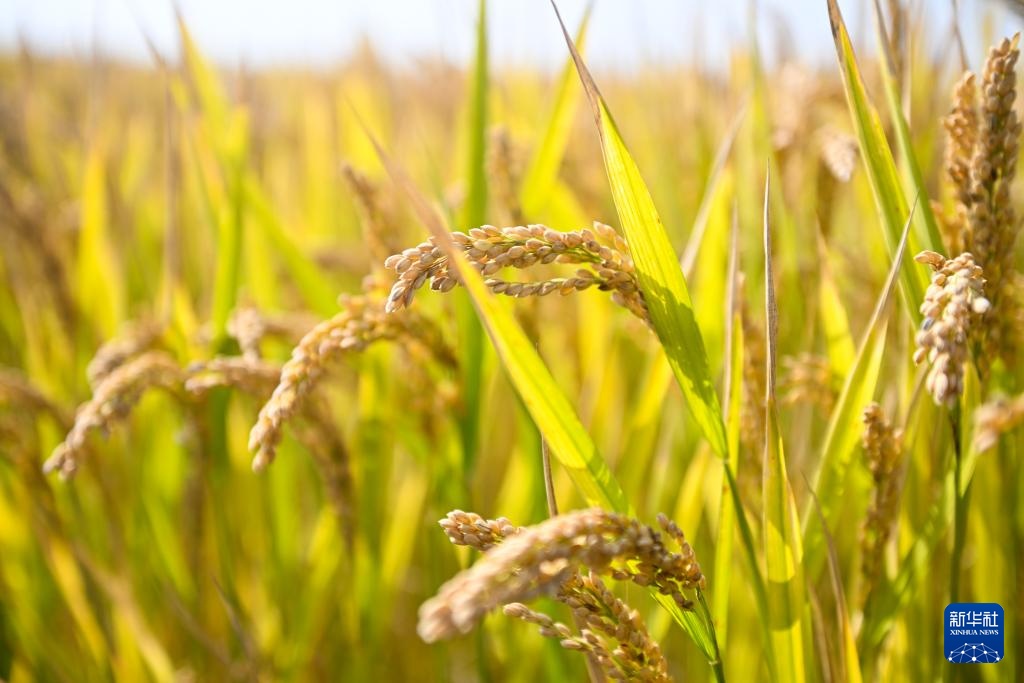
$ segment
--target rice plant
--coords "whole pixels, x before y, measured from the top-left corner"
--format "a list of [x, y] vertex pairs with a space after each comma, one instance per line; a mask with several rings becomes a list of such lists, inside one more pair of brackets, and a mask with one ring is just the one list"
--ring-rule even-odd
[[[929, 29], [904, 2], [871, 3], [869, 35], [851, 37], [837, 0], [820, 0], [835, 42], [835, 68], [765, 60], [755, 40], [733, 55], [724, 76], [693, 65], [648, 65], [637, 73], [591, 73], [588, 22], [566, 27], [554, 3], [549, 20], [564, 33], [565, 65], [556, 77], [492, 63], [482, 0], [471, 66], [424, 60], [413, 71], [390, 65], [369, 47], [330, 71], [225, 71], [212, 66], [179, 17], [180, 60], [152, 51], [152, 66], [48, 57], [25, 50], [0, 56], [0, 614], [0, 681], [412, 680], [435, 681], [633, 680], [830, 681], [1020, 680], [1024, 650], [1024, 466], [1024, 266], [1020, 246], [1018, 36], [991, 36], [988, 54], [968, 54], [960, 25], [949, 30], [958, 49], [933, 55], [922, 49]], [[950, 603], [1000, 603], [1006, 647], [995, 666], [959, 666], [943, 649], [944, 608]]]

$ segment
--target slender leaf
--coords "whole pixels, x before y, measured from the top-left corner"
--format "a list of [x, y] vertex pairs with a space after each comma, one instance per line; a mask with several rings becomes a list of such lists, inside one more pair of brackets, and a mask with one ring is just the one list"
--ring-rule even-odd
[[765, 290], [766, 316], [766, 437], [763, 482], [763, 517], [766, 576], [768, 589], [769, 619], [771, 639], [769, 645], [774, 654], [778, 680], [799, 683], [805, 680], [804, 637], [805, 588], [803, 583], [802, 546], [799, 532], [800, 526], [794, 498], [788, 478], [783, 443], [776, 408], [775, 382], [776, 378], [778, 311], [773, 282], [769, 211], [770, 181], [766, 178], [764, 212]]
[[[468, 140], [465, 172], [467, 187], [467, 195], [461, 218], [466, 229], [486, 224], [487, 201], [486, 149], [488, 112], [488, 53], [486, 0], [479, 0], [476, 39], [476, 48], [468, 113]], [[464, 292], [456, 292], [455, 303], [461, 353], [462, 385], [466, 408], [460, 420], [460, 433], [462, 441], [464, 466], [471, 472], [475, 457], [479, 422], [479, 409], [484, 359], [484, 332]]]
[[[856, 359], [846, 379], [829, 421], [821, 456], [813, 483], [815, 494], [822, 503], [823, 516], [827, 524], [834, 525], [839, 512], [847, 470], [861, 432], [861, 411], [872, 399], [877, 384], [884, 348], [891, 297], [901, 266], [911, 225], [912, 215], [907, 218], [888, 277], [858, 351]], [[817, 523], [817, 517], [807, 514], [804, 532], [805, 560], [809, 577], [816, 575], [823, 557], [822, 529]]]
[[[826, 0], [838, 59], [850, 111], [856, 131], [861, 152], [889, 251], [893, 257], [898, 249], [900, 228], [908, 210], [896, 166], [877, 111], [871, 103], [862, 79], [847, 29], [836, 0]], [[920, 323], [921, 317], [918, 307], [927, 285], [927, 274], [908, 260], [901, 265], [901, 290], [905, 300], [907, 312], [915, 326]], [[909, 242], [911, 250], [915, 253], [926, 248], [933, 249], [937, 246], [911, 235]], [[829, 497], [821, 496], [822, 500], [828, 503]]]
[[918, 160], [914, 149], [909, 126], [901, 102], [895, 64], [891, 50], [891, 46], [878, 0], [874, 0], [873, 5], [876, 24], [882, 81], [891, 118], [894, 124], [897, 144], [910, 176], [910, 181], [914, 191], [919, 198], [920, 210], [915, 235], [920, 243], [930, 250], [942, 252], [942, 241]]
[[528, 411], [559, 461], [566, 469], [588, 504], [606, 507], [622, 512], [630, 512], [631, 508], [625, 496], [569, 402], [518, 323], [500, 301], [487, 290], [482, 278], [454, 246], [440, 216], [417, 191], [402, 169], [380, 150], [381, 158], [390, 175], [411, 203], [418, 217], [430, 230], [437, 243], [446, 250], [484, 325], [512, 382]]
[[606, 172], [622, 228], [629, 243], [640, 284], [656, 331], [692, 414], [714, 451], [721, 456], [726, 454], [727, 447], [724, 423], [708, 364], [707, 355], [682, 270], [648, 189], [626, 147], [598, 89], [558, 14], [563, 34], [590, 102], [599, 133]]

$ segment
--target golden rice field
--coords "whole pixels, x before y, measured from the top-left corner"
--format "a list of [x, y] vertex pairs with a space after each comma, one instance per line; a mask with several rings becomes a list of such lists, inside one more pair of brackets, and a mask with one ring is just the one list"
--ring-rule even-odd
[[[850, 37], [835, 0], [820, 1], [832, 22], [836, 58], [826, 69], [790, 62], [767, 68], [754, 41], [732, 54], [723, 75], [668, 63], [623, 73], [588, 72], [587, 22], [567, 27], [564, 70], [553, 75], [490, 64], [483, 20], [468, 69], [433, 60], [396, 68], [368, 47], [338, 68], [321, 71], [215, 69], [180, 22], [181, 59], [153, 52], [150, 66], [40, 56], [25, 48], [0, 60], [0, 681], [780, 681], [1016, 681], [1024, 678], [1024, 505], [1024, 364], [1024, 263], [1018, 243], [1024, 193], [1018, 181], [1018, 36], [939, 36], [949, 47], [934, 57], [902, 2], [886, 2], [872, 35]], [[1005, 661], [981, 667], [949, 664], [943, 643], [944, 607], [956, 602], [1000, 603], [1005, 610]]]

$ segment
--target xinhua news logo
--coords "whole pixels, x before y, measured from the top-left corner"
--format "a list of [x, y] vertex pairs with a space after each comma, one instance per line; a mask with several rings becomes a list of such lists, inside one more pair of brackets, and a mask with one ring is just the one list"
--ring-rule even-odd
[[997, 603], [952, 603], [945, 608], [945, 620], [944, 655], [948, 662], [959, 664], [988, 664], [1000, 662], [1005, 657], [1004, 642], [1004, 609]]

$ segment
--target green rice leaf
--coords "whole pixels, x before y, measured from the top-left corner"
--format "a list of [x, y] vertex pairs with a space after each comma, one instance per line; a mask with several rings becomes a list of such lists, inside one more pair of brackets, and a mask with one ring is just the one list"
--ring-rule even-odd
[[[850, 111], [856, 131], [862, 158], [864, 162], [890, 254], [894, 257], [899, 243], [900, 227], [908, 211], [898, 172], [877, 111], [871, 103], [864, 85], [846, 26], [836, 0], [826, 0], [838, 59]], [[921, 317], [918, 307], [927, 285], [927, 274], [908, 260], [902, 264], [900, 283], [907, 310], [915, 327], [920, 323]], [[916, 235], [911, 235], [909, 242], [912, 252], [916, 253], [926, 248], [933, 249], [938, 245], [929, 246], [929, 241], [923, 241]], [[826, 504], [831, 500], [825, 496], [820, 497]]]
[[392, 178], [411, 203], [417, 216], [430, 230], [437, 243], [446, 250], [516, 390], [558, 460], [566, 469], [587, 503], [627, 513], [633, 509], [565, 395], [554, 379], [520, 325], [497, 297], [490, 293], [480, 275], [454, 246], [441, 217], [412, 184], [403, 170], [378, 147], [383, 162]]
[[705, 348], [685, 279], [675, 252], [647, 187], [620, 134], [596, 85], [559, 16], [563, 34], [590, 102], [599, 133], [606, 172], [621, 225], [629, 244], [636, 268], [640, 287], [644, 294], [655, 330], [665, 350], [667, 358], [692, 414], [714, 451], [722, 457], [727, 451], [725, 429], [720, 406], [710, 372]]
[[729, 456], [723, 464], [717, 542], [715, 550], [714, 579], [715, 591], [712, 597], [712, 605], [721, 646], [726, 647], [728, 630], [728, 612], [735, 536], [733, 527], [736, 523], [736, 509], [726, 501], [729, 491], [727, 468], [734, 472], [738, 466], [739, 456], [740, 416], [744, 343], [740, 311], [737, 298], [738, 280], [738, 218], [734, 209], [729, 262], [726, 313], [726, 370], [725, 383], [726, 428]]
[[882, 82], [891, 119], [894, 124], [897, 144], [909, 174], [912, 187], [919, 199], [920, 211], [915, 226], [915, 238], [927, 249], [943, 253], [943, 244], [920, 167], [913, 145], [909, 125], [902, 107], [894, 59], [878, 0], [874, 0], [873, 4], [876, 23]]
[[[486, 153], [488, 116], [488, 48], [486, 14], [486, 0], [479, 0], [475, 56], [472, 74], [472, 85], [468, 107], [468, 139], [465, 172], [467, 195], [461, 218], [466, 229], [486, 223], [487, 209], [487, 192]], [[475, 456], [480, 417], [479, 410], [484, 360], [484, 332], [465, 293], [455, 292], [455, 307], [458, 324], [459, 344], [462, 351], [462, 385], [466, 408], [460, 419], [460, 433], [462, 441], [464, 467], [471, 473]]]
[[315, 263], [299, 248], [278, 216], [257, 179], [252, 173], [247, 173], [243, 179], [244, 197], [255, 227], [261, 230], [279, 258], [305, 301], [311, 309], [324, 316], [333, 315], [338, 309], [336, 301], [336, 288]]
[[[739, 261], [738, 216], [734, 207], [729, 264], [729, 277], [726, 314], [728, 318], [726, 337], [728, 363], [725, 382], [727, 415], [726, 424], [730, 456], [723, 460], [719, 519], [713, 579], [714, 589], [712, 607], [721, 648], [726, 648], [728, 633], [728, 617], [732, 580], [732, 567], [735, 544], [734, 525], [739, 532], [750, 575], [750, 580], [766, 642], [771, 639], [767, 626], [770, 616], [765, 583], [757, 557], [752, 531], [748, 522], [734, 474], [739, 466], [742, 382], [743, 373], [744, 341], [739, 301]], [[775, 665], [773, 653], [770, 649], [765, 655], [774, 679]]]
[[770, 634], [769, 646], [774, 655], [777, 680], [799, 683], [806, 679], [804, 656], [804, 616], [806, 604], [799, 519], [787, 472], [783, 442], [775, 403], [776, 349], [778, 311], [773, 282], [769, 214], [770, 183], [766, 178], [764, 212], [766, 328], [766, 423], [767, 427], [763, 489], [764, 510], [763, 520]]
[[[891, 297], [901, 266], [909, 235], [912, 215], [907, 218], [887, 281], [879, 299], [851, 370], [848, 374], [829, 421], [821, 457], [813, 483], [813, 489], [823, 508], [822, 516], [828, 525], [834, 525], [839, 513], [846, 473], [861, 433], [861, 410], [872, 400], [877, 385], [884, 348]], [[816, 516], [807, 514], [804, 532], [807, 573], [813, 577], [820, 566], [824, 551], [822, 531]]]

